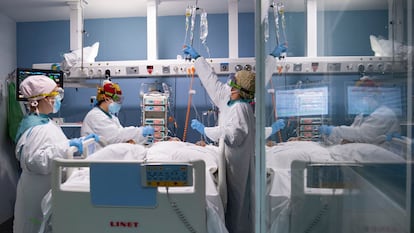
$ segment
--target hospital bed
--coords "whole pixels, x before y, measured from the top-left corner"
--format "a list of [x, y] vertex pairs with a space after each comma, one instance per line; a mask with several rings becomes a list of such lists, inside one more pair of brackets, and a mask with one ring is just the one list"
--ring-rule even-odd
[[[224, 156], [218, 156], [224, 152], [222, 147], [204, 148], [181, 142], [158, 142], [151, 148], [146, 148], [141, 152], [135, 152], [142, 149], [140, 145], [121, 144], [111, 145], [93, 154], [84, 160], [66, 160], [58, 159], [54, 161], [52, 175], [51, 219], [53, 232], [145, 232], [174, 232], [227, 233], [224, 222], [224, 206], [222, 200], [226, 201]], [[183, 166], [191, 168], [189, 179], [190, 186], [176, 187], [166, 187], [172, 183], [149, 183], [154, 187], [145, 187], [142, 170], [155, 165], [165, 167]], [[77, 168], [65, 182], [62, 175], [67, 168]], [[104, 156], [99, 156], [102, 150], [111, 150]], [[158, 146], [163, 144], [170, 145], [165, 147]], [[173, 144], [175, 149], [171, 149]]]
[[[387, 177], [382, 174], [386, 171], [407, 166], [405, 156], [411, 142], [408, 138], [399, 139], [395, 137], [392, 141], [383, 143], [381, 146], [361, 143], [353, 143], [326, 147], [317, 142], [288, 142], [272, 147], [267, 148], [268, 195], [266, 196], [268, 205], [268, 232], [275, 233], [286, 232], [369, 232], [383, 228], [391, 229], [395, 232], [404, 232], [404, 206], [403, 202], [405, 191], [401, 189], [402, 184], [395, 185], [398, 180], [405, 179], [405, 174], [398, 177], [393, 177], [394, 173]], [[389, 176], [396, 179], [389, 181]]]

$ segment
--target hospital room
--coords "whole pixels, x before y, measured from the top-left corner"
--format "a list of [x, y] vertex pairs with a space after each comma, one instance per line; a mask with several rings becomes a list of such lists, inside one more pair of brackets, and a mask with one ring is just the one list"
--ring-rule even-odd
[[413, 0], [158, 0], [1, 0], [0, 5], [0, 179], [0, 233], [84, 233], [95, 232], [126, 233], [178, 232], [199, 233], [414, 233], [413, 130], [413, 38]]

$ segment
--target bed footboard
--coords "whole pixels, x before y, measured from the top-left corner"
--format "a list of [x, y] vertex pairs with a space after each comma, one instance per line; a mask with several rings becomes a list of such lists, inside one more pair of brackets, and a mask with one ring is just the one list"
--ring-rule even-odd
[[[130, 173], [128, 177], [138, 176], [142, 161], [107, 161], [95, 162], [89, 161], [55, 160], [53, 165], [52, 196], [52, 226], [54, 232], [64, 233], [117, 232], [196, 232], [207, 233], [206, 212], [205, 177], [205, 161], [197, 161], [189, 162], [193, 169], [193, 185], [189, 187], [143, 187], [143, 189], [152, 189], [146, 195], [151, 201], [137, 202], [142, 204], [123, 205], [122, 203], [135, 203], [133, 199], [142, 199], [143, 194], [132, 195], [122, 192], [123, 185], [130, 185], [135, 187], [141, 184], [141, 177], [127, 181], [119, 180], [120, 184], [114, 184], [110, 179], [107, 183], [109, 190], [116, 189], [117, 196], [111, 199], [123, 199], [115, 205], [100, 203], [93, 200], [94, 190], [92, 172], [94, 165], [121, 166], [129, 166]], [[69, 190], [62, 181], [62, 171], [68, 167], [88, 167], [91, 173], [89, 187], [79, 187], [71, 186]], [[116, 178], [118, 174], [111, 174]], [[171, 165], [175, 162], [166, 162]], [[128, 170], [122, 169], [125, 173]], [[130, 187], [124, 190], [131, 190]]]
[[[403, 163], [357, 163], [341, 162], [315, 163], [300, 161], [293, 161], [291, 168], [292, 175], [291, 184], [292, 188], [291, 199], [290, 233], [309, 232], [324, 232], [328, 233], [347, 232], [363, 232], [369, 229], [393, 229], [393, 232], [408, 232], [405, 223], [405, 204], [401, 202], [399, 196], [405, 194], [405, 188], [397, 184], [405, 184], [403, 175], [397, 175], [394, 171], [401, 171], [407, 165]], [[387, 171], [387, 175], [378, 176]]]

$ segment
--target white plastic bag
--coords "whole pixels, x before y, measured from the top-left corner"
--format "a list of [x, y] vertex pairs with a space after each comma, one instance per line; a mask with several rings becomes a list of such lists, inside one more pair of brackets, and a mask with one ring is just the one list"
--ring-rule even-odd
[[71, 67], [78, 63], [85, 62], [89, 63], [94, 62], [99, 50], [99, 42], [95, 42], [92, 46], [84, 47], [83, 50], [83, 56], [82, 53], [82, 49], [80, 49], [67, 53], [64, 54], [64, 58], [67, 66]]
[[412, 53], [412, 46], [407, 46], [402, 44], [402, 43], [395, 41], [387, 40], [383, 38], [374, 36], [375, 35], [370, 35], [370, 38], [371, 48], [374, 52], [376, 57], [394, 57], [392, 56], [400, 57], [404, 59], [407, 59]]

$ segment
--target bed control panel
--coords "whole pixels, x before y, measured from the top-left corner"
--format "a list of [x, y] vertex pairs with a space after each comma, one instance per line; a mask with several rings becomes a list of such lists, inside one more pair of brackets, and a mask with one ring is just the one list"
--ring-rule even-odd
[[174, 187], [193, 186], [193, 168], [191, 164], [183, 163], [178, 164], [176, 163], [147, 163], [145, 164], [141, 164], [141, 171], [142, 185], [145, 187]]

